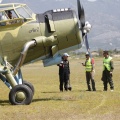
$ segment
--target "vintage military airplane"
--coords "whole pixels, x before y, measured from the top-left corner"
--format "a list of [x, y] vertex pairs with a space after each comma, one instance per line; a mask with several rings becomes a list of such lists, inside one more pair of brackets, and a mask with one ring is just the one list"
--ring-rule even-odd
[[[30, 104], [32, 100], [34, 92], [34, 88], [33, 85], [28, 82], [23, 81], [22, 74], [20, 69], [22, 65], [40, 60], [42, 60], [44, 65], [44, 66], [48, 66], [60, 63], [61, 59], [61, 54], [67, 51], [81, 48], [82, 47], [81, 42], [84, 38], [91, 28], [91, 25], [87, 22], [85, 22], [85, 18], [84, 11], [83, 7], [81, 5], [79, 0], [77, 0], [78, 10], [78, 18], [77, 18], [75, 11], [70, 9], [70, 8], [50, 10], [42, 14], [37, 14], [33, 13], [29, 7], [25, 4], [13, 3], [12, 5], [11, 3], [7, 4], [0, 4], [0, 60], [1, 64], [0, 69], [0, 79], [10, 88], [9, 99], [10, 103], [14, 105], [17, 105]], [[79, 17], [79, 22], [78, 20]]]

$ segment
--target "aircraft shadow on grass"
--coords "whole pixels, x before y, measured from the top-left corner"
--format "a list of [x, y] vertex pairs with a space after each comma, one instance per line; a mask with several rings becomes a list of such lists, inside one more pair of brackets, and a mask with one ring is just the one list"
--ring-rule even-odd
[[77, 100], [71, 97], [64, 97], [66, 98], [58, 97], [53, 97], [55, 96], [47, 98], [43, 98], [33, 99], [32, 102], [47, 101], [75, 101]]
[[37, 99], [33, 99], [32, 103], [33, 102], [46, 101], [53, 101], [51, 100], [58, 101], [64, 101], [64, 99], [59, 98], [55, 98], [51, 97], [53, 98], [45, 98]]
[[50, 92], [40, 92], [43, 93], [61, 93], [57, 91], [52, 91]]
[[9, 104], [9, 100], [0, 100], [0, 106], [10, 105]]

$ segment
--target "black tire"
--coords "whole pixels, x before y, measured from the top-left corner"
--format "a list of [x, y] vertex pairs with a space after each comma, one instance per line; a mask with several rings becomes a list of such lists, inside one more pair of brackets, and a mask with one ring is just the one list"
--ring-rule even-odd
[[33, 95], [34, 95], [35, 90], [33, 85], [30, 83], [24, 80], [23, 83], [25, 85], [29, 87], [32, 91]]
[[[12, 88], [9, 94], [9, 100], [12, 105], [29, 105], [32, 101], [33, 96], [32, 91], [28, 86], [24, 85], [16, 85], [16, 86]], [[21, 100], [17, 100], [16, 98], [16, 94], [19, 92], [23, 92], [25, 96], [25, 99], [20, 101]]]

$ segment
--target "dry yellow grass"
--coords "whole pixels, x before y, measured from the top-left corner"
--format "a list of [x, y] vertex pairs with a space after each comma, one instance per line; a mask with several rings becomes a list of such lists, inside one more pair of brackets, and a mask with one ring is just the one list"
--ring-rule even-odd
[[30, 105], [24, 106], [14, 106], [10, 105], [8, 99], [9, 90], [0, 80], [0, 92], [1, 90], [0, 99], [0, 120], [54, 120], [119, 120], [120, 118], [120, 74], [119, 72], [120, 60], [119, 58], [114, 60], [115, 69], [113, 75], [114, 84], [115, 88], [114, 92], [110, 92], [110, 90], [106, 91], [108, 92], [103, 92], [103, 85], [101, 80], [102, 68], [102, 58], [98, 59], [99, 58], [95, 59], [96, 63], [96, 72], [95, 76], [96, 86], [97, 91], [95, 92], [89, 92], [85, 91], [87, 88], [85, 77], [84, 67], [81, 64], [81, 62], [84, 62], [84, 59], [76, 60], [70, 60], [71, 76], [71, 83], [73, 90], [71, 91], [60, 93], [59, 90], [58, 68], [57, 66], [53, 66], [44, 68], [41, 62], [36, 63], [28, 65], [22, 67], [23, 75], [24, 79], [27, 80], [33, 84], [35, 88], [35, 94], [33, 100], [33, 101]]

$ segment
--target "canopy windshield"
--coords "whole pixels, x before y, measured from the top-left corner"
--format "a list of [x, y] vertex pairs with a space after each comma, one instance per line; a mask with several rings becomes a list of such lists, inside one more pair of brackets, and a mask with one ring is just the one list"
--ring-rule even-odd
[[21, 4], [15, 3], [17, 4], [0, 4], [0, 11], [5, 11], [7, 14], [7, 11], [13, 11], [11, 12], [15, 14], [15, 17], [20, 18], [27, 18], [25, 19], [30, 18], [32, 18], [33, 14], [34, 14], [29, 7], [25, 4]]

